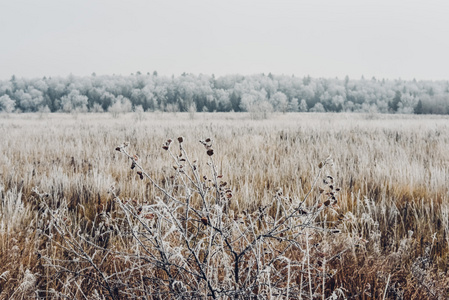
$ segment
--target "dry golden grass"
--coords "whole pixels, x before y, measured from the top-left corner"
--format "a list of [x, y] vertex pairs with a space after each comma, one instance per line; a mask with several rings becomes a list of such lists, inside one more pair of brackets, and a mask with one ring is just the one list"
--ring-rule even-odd
[[[172, 166], [161, 147], [166, 139], [184, 135], [191, 158], [200, 160], [206, 155], [199, 139], [209, 137], [214, 140], [215, 157], [220, 173], [225, 175], [233, 189], [232, 208], [236, 211], [252, 211], [271, 202], [278, 188], [294, 199], [300, 200], [311, 186], [318, 169], [318, 163], [330, 155], [334, 161], [332, 173], [341, 189], [336, 207], [321, 218], [331, 222], [344, 215], [344, 221], [339, 226], [343, 233], [327, 243], [337, 249], [346, 237], [360, 237], [368, 242], [353, 247], [329, 266], [336, 273], [326, 286], [327, 295], [340, 286], [347, 297], [365, 299], [400, 298], [409, 299], [414, 297], [443, 298], [448, 297], [449, 235], [449, 117], [436, 116], [333, 114], [297, 114], [273, 115], [269, 120], [250, 120], [247, 114], [196, 114], [194, 120], [187, 114], [145, 114], [142, 121], [134, 113], [114, 118], [107, 114], [70, 115], [64, 114], [39, 115], [35, 114], [0, 115], [0, 191], [1, 195], [0, 220], [0, 298], [30, 296], [37, 290], [59, 289], [61, 285], [44, 276], [50, 272], [35, 253], [46, 247], [45, 241], [36, 240], [36, 227], [40, 217], [32, 188], [49, 193], [55, 207], [65, 198], [74, 213], [73, 223], [82, 222], [86, 230], [100, 211], [114, 209], [108, 189], [114, 184], [120, 196], [141, 201], [150, 200], [155, 189], [129, 169], [128, 160], [113, 149], [124, 141], [130, 141], [130, 151], [139, 155], [139, 161], [154, 178], [163, 181]], [[57, 249], [47, 249], [52, 256], [58, 257]]]

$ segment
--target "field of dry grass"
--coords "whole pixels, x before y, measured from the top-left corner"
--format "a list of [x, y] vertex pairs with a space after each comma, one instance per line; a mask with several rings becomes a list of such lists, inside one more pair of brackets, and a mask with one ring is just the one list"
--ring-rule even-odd
[[[286, 198], [297, 204], [304, 199], [320, 169], [318, 164], [330, 156], [334, 164], [325, 170], [335, 178], [335, 185], [341, 189], [336, 197], [337, 203], [317, 212], [317, 227], [338, 229], [340, 233], [322, 237], [316, 243], [326, 244], [314, 258], [338, 252], [325, 266], [321, 265], [307, 275], [327, 272], [328, 279], [313, 283], [313, 290], [324, 299], [331, 296], [354, 299], [378, 299], [447, 298], [449, 291], [449, 117], [437, 116], [335, 114], [274, 114], [267, 120], [251, 120], [247, 114], [198, 114], [194, 115], [159, 113], [139, 115], [131, 113], [114, 119], [108, 114], [60, 114], [40, 115], [36, 114], [0, 115], [0, 299], [31, 297], [63, 298], [65, 294], [81, 299], [109, 299], [108, 292], [91, 273], [78, 280], [83, 270], [69, 267], [73, 264], [56, 241], [65, 237], [51, 236], [51, 213], [66, 208], [67, 227], [93, 233], [102, 213], [114, 214], [117, 209], [109, 187], [115, 186], [116, 196], [140, 203], [151, 203], [158, 190], [147, 180], [141, 180], [129, 166], [129, 159], [114, 149], [125, 141], [129, 142], [128, 151], [139, 156], [139, 163], [152, 178], [163, 184], [175, 170], [162, 145], [167, 138], [184, 137], [189, 156], [204, 167], [208, 158], [199, 139], [213, 138], [215, 165], [233, 190], [229, 208], [235, 214], [250, 214], [272, 203], [281, 188]], [[118, 234], [106, 242], [96, 239], [97, 247], [125, 250], [127, 242]], [[126, 263], [119, 267], [112, 257], [105, 255], [101, 265], [103, 274], [126, 271]], [[324, 184], [320, 181], [307, 201], [308, 208], [322, 205], [318, 188]], [[35, 189], [47, 194], [45, 204], [50, 210], [44, 210]], [[113, 293], [124, 293], [120, 297], [132, 297], [119, 286]], [[64, 272], [54, 266], [57, 261], [66, 268]], [[292, 297], [316, 297], [310, 294]]]

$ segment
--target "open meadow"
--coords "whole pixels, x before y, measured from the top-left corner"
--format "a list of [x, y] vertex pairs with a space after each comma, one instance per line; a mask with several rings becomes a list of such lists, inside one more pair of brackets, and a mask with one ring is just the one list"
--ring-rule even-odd
[[198, 298], [345, 299], [446, 299], [449, 294], [449, 116], [323, 113], [275, 113], [263, 120], [253, 120], [248, 113], [128, 113], [114, 117], [110, 114], [35, 114], [0, 114], [0, 299], [175, 299]]

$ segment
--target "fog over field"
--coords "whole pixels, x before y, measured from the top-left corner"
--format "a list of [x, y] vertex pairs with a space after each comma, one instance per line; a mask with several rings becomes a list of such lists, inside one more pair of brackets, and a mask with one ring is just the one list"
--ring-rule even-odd
[[215, 2], [204, 0], [183, 1], [179, 0], [161, 1], [89, 1], [27, 0], [13, 1], [5, 0], [0, 5], [0, 34], [2, 41], [0, 52], [0, 79], [9, 79], [13, 74], [20, 78], [36, 78], [74, 75], [87, 76], [94, 72], [98, 75], [127, 75], [140, 71], [145, 74], [156, 70], [163, 76], [179, 75], [183, 73], [224, 75], [235, 74], [249, 75], [265, 73], [331, 78], [348, 76], [353, 79], [366, 78], [416, 80], [447, 80], [449, 76], [449, 42], [445, 37], [449, 32], [449, 3], [443, 0], [419, 1], [389, 0], [366, 1], [346, 0], [339, 1], [321, 0], [278, 1], [268, 0], [255, 0]]

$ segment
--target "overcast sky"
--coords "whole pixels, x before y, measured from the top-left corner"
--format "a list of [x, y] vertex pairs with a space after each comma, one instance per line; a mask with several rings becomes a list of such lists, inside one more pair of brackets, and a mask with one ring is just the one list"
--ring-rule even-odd
[[104, 0], [0, 0], [0, 79], [8, 79], [14, 74], [19, 77], [65, 76], [69, 75], [112, 74], [128, 75], [137, 71], [144, 73], [156, 70], [163, 75], [179, 75], [184, 72], [221, 75], [266, 73], [319, 77], [343, 77], [347, 75], [355, 79], [363, 75], [367, 78], [438, 79], [449, 79], [449, 1], [347, 0], [298, 0], [294, 1], [232, 0], [219, 1], [209, 0]]

